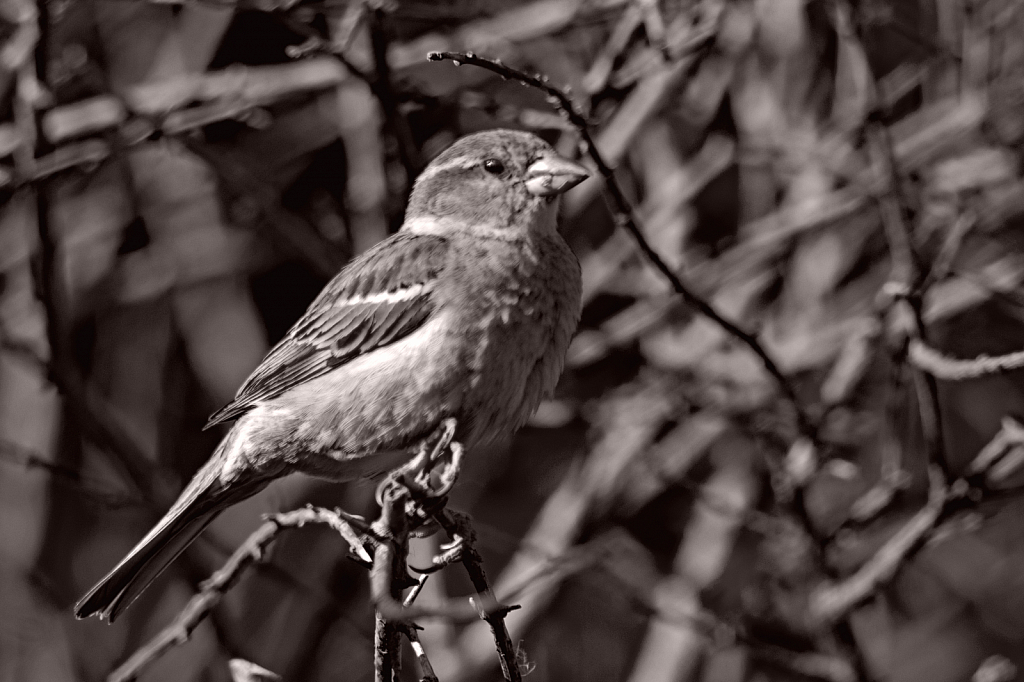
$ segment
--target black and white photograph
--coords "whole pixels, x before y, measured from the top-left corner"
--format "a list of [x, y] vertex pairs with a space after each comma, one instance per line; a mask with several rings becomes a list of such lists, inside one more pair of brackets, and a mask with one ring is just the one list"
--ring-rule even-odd
[[1024, 1], [996, 0], [0, 0], [0, 682], [1014, 682], [1024, 675]]

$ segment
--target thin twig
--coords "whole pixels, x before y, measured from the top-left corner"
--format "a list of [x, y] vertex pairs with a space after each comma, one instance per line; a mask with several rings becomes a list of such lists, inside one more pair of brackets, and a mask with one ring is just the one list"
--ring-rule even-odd
[[281, 682], [282, 677], [274, 672], [245, 659], [239, 658], [234, 658], [229, 660], [229, 667], [232, 677], [232, 682]]
[[947, 356], [927, 344], [919, 338], [911, 339], [908, 351], [908, 359], [917, 368], [924, 371], [937, 378], [952, 381], [959, 381], [1017, 369], [1024, 368], [1024, 350], [997, 356], [982, 354], [973, 359], [961, 359]]
[[108, 676], [108, 682], [128, 682], [136, 679], [143, 669], [172, 648], [185, 643], [198, 625], [219, 603], [224, 596], [238, 581], [246, 569], [264, 558], [266, 549], [282, 529], [300, 527], [310, 523], [324, 523], [335, 529], [347, 526], [347, 522], [335, 511], [321, 508], [309, 507], [271, 516], [231, 555], [225, 564], [200, 586], [200, 592], [193, 596], [171, 624], [162, 630]]
[[930, 271], [922, 283], [921, 290], [927, 290], [931, 284], [943, 280], [949, 273], [963, 241], [967, 234], [979, 221], [974, 211], [969, 210], [960, 215], [950, 228], [939, 252], [934, 259]]
[[[479, 564], [479, 556], [471, 546], [472, 533], [467, 520], [444, 510], [446, 495], [458, 474], [461, 463], [462, 445], [452, 441], [456, 426], [455, 419], [446, 419], [432, 437], [423, 442], [419, 455], [408, 464], [392, 472], [378, 487], [377, 496], [382, 511], [371, 531], [377, 541], [370, 578], [371, 595], [375, 608], [375, 643], [374, 660], [375, 682], [392, 682], [401, 666], [399, 634], [404, 632], [415, 650], [423, 681], [436, 682], [436, 677], [414, 630], [413, 618], [442, 616], [453, 622], [467, 622], [477, 618], [499, 624], [511, 658], [506, 658], [506, 648], [499, 644], [503, 669], [516, 671], [505, 675], [507, 680], [517, 680], [519, 673], [503, 619], [510, 608], [497, 603], [488, 587]], [[479, 593], [466, 601], [452, 600], [434, 608], [423, 608], [412, 604], [428, 576], [424, 572], [417, 581], [410, 578], [407, 563], [409, 533], [429, 521], [433, 514], [455, 541], [456, 548], [446, 553], [445, 563], [458, 556], [465, 563], [470, 555], [476, 563], [468, 571]], [[441, 473], [439, 486], [430, 487], [430, 472], [439, 464], [442, 451], [449, 451], [452, 459]], [[404, 600], [400, 596], [408, 586], [413, 588]], [[445, 523], [449, 519], [461, 519], [458, 523]], [[438, 440], [431, 449], [430, 442], [435, 436]]]
[[[380, 518], [375, 524], [375, 533], [387, 539], [376, 546], [370, 577], [371, 597], [378, 614], [388, 621], [409, 622], [413, 620], [428, 618], [442, 618], [456, 624], [468, 623], [497, 614], [504, 615], [510, 608], [498, 604], [490, 590], [482, 592], [467, 599], [450, 600], [441, 604], [426, 606], [413, 604], [411, 599], [399, 600], [400, 589], [395, 589], [396, 585], [403, 589], [410, 586], [416, 589], [419, 583], [408, 576], [404, 560], [405, 554], [402, 547], [407, 541], [409, 529], [404, 527], [405, 515], [403, 511], [409, 492], [404, 486], [397, 486], [391, 489], [397, 492], [397, 496], [385, 494], [382, 500], [382, 510]], [[458, 558], [463, 559], [466, 548], [463, 544]]]
[[878, 550], [871, 559], [855, 573], [839, 583], [826, 583], [812, 594], [809, 605], [811, 616], [820, 622], [835, 623], [855, 606], [869, 596], [883, 583], [893, 576], [908, 554], [936, 524], [944, 507], [948, 493], [943, 474], [934, 464], [929, 469], [929, 498], [925, 506]]
[[415, 627], [407, 624], [401, 624], [397, 627], [407, 638], [415, 656], [419, 670], [419, 682], [439, 682], [438, 678], [434, 672], [433, 667], [419, 638]]
[[393, 682], [398, 672], [396, 657], [399, 650], [395, 628], [387, 619], [385, 615], [378, 610], [375, 614], [374, 647], [374, 682]]
[[387, 58], [389, 38], [386, 22], [386, 15], [383, 9], [374, 9], [370, 14], [370, 33], [375, 62], [376, 76], [370, 84], [371, 88], [381, 105], [387, 125], [396, 139], [401, 162], [405, 167], [410, 180], [420, 172], [424, 165], [408, 121], [399, 110], [397, 97], [392, 84], [389, 62]]
[[[63, 292], [57, 277], [56, 244], [50, 225], [50, 192], [49, 183], [41, 182], [33, 188], [36, 201], [36, 217], [39, 242], [32, 265], [36, 297], [43, 305], [46, 315], [46, 332], [50, 356], [47, 378], [56, 385], [53, 377], [61, 372], [64, 361], [64, 336], [63, 322], [65, 309]], [[25, 101], [22, 95], [23, 88], [17, 86], [14, 107], [15, 120], [22, 132], [22, 152], [30, 158], [24, 159], [15, 154], [16, 167], [20, 174], [28, 174], [35, 171], [35, 159], [46, 151], [46, 142], [37, 130], [35, 113], [31, 102]], [[46, 3], [41, 1], [37, 3], [39, 35], [35, 48], [35, 75], [42, 83], [46, 75], [48, 28], [48, 15]], [[25, 73], [19, 71], [18, 79], [28, 78]], [[31, 134], [25, 131], [26, 126], [32, 129]], [[24, 149], [30, 142], [34, 147]]]
[[[892, 312], [909, 319], [908, 344], [896, 354], [894, 361], [904, 362], [913, 341], [925, 341], [925, 328], [922, 311], [924, 290], [927, 274], [917, 261], [911, 245], [911, 233], [902, 212], [906, 203], [901, 194], [896, 155], [889, 129], [880, 124], [868, 131], [869, 147], [874, 156], [874, 162], [882, 166], [883, 176], [889, 179], [888, 189], [878, 197], [881, 216], [892, 259], [892, 273], [885, 289], [893, 298]], [[922, 427], [930, 461], [941, 465], [948, 478], [949, 470], [943, 439], [938, 389], [933, 376], [922, 371], [915, 366], [913, 372]]]
[[[771, 376], [775, 379], [786, 398], [794, 407], [800, 431], [813, 439], [814, 430], [796, 395], [794, 388], [755, 336], [722, 316], [706, 301], [690, 289], [650, 245], [644, 236], [635, 210], [614, 175], [614, 171], [603, 158], [590, 133], [588, 121], [564, 91], [550, 84], [546, 77], [529, 74], [507, 66], [499, 61], [481, 57], [471, 53], [449, 52], [430, 52], [427, 58], [432, 61], [450, 60], [457, 65], [464, 64], [474, 65], [540, 90], [546, 94], [549, 100], [579, 132], [581, 141], [605, 182], [611, 201], [615, 223], [629, 233], [645, 257], [671, 285], [674, 291], [689, 305], [714, 322], [753, 351]], [[701, 60], [696, 57], [686, 72], [687, 77], [695, 71]]]
[[995, 434], [988, 444], [983, 447], [964, 471], [964, 476], [973, 476], [985, 472], [992, 472], [997, 462], [1012, 448], [1024, 446], [1024, 425], [1009, 415], [1003, 417], [1000, 430]]
[[[469, 523], [468, 517], [446, 510], [435, 517], [450, 537], [459, 539], [463, 544], [462, 563], [477, 593], [490, 602], [496, 602], [482, 566], [482, 558], [474, 547], [475, 535]], [[508, 682], [522, 682], [522, 673], [519, 667], [519, 658], [517, 650], [512, 641], [504, 621], [506, 610], [502, 609], [488, 613], [481, 605], [480, 617], [487, 622], [492, 631], [504, 679]]]

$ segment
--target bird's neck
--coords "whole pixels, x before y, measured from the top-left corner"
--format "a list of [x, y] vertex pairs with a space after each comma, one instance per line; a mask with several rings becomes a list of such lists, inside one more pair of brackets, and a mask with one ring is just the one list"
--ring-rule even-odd
[[537, 207], [532, 216], [522, 216], [526, 225], [520, 226], [513, 226], [475, 221], [471, 222], [452, 217], [408, 216], [400, 230], [416, 234], [444, 237], [455, 235], [471, 236], [476, 239], [483, 239], [514, 243], [531, 243], [537, 239], [557, 234], [557, 200]]

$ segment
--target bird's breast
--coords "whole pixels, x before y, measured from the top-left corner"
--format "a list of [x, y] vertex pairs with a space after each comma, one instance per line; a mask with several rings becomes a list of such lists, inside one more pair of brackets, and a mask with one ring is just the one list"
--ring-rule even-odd
[[506, 246], [481, 256], [481, 266], [459, 309], [461, 333], [465, 334], [467, 354], [465, 360], [469, 370], [464, 419], [471, 424], [474, 440], [487, 440], [507, 434], [524, 423], [534, 411], [542, 398], [553, 390], [561, 370], [568, 344], [579, 318], [580, 302], [580, 273], [575, 257], [559, 237], [547, 241], [524, 244], [518, 251]]

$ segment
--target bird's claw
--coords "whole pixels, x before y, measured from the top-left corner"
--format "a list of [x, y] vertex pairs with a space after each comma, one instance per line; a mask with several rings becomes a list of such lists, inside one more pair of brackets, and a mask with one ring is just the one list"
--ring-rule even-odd
[[[446, 449], [453, 444], [455, 432], [457, 427], [457, 419], [449, 417], [442, 420], [441, 423], [430, 438], [438, 438], [428, 458], [428, 463], [435, 463], [443, 454]], [[430, 441], [429, 437], [424, 443], [424, 447]]]
[[[422, 441], [417, 453], [409, 462], [390, 473], [377, 489], [376, 496], [378, 504], [383, 504], [385, 489], [394, 484], [402, 485], [416, 497], [422, 500], [438, 500], [447, 496], [454, 484], [461, 466], [464, 450], [463, 446], [454, 439], [458, 420], [446, 417], [432, 434]], [[436, 466], [443, 461], [444, 465], [437, 473], [435, 482], [434, 471]], [[448, 452], [452, 453], [446, 460], [444, 456]]]
[[430, 574], [439, 571], [447, 566], [462, 560], [465, 543], [463, 537], [456, 537], [451, 542], [440, 545], [441, 552], [433, 557], [430, 566], [425, 568], [409, 567], [414, 571], [421, 574]]

